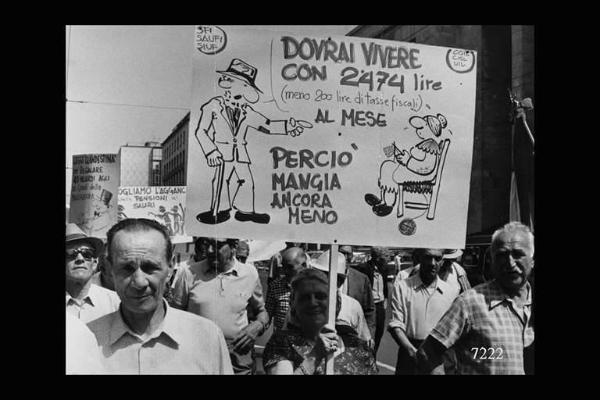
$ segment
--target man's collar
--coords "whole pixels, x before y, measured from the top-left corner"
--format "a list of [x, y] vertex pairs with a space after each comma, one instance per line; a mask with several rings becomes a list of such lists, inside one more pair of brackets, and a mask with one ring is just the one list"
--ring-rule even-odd
[[[490, 303], [489, 308], [490, 310], [494, 308], [505, 301], [513, 302], [512, 298], [504, 291], [496, 280], [494, 280], [489, 284], [490, 292]], [[527, 291], [526, 301], [522, 304], [525, 306], [531, 306], [532, 304], [531, 284], [527, 281], [525, 287]]]
[[201, 261], [201, 262], [205, 262], [203, 268], [204, 273], [206, 273], [211, 272], [218, 276], [219, 275], [230, 275], [239, 276], [239, 272], [240, 264], [234, 257], [234, 266], [225, 272], [220, 272], [216, 270], [217, 269], [213, 267], [209, 264], [207, 259]]
[[94, 306], [98, 302], [94, 300], [97, 299], [99, 294], [99, 290], [96, 284], [91, 283], [88, 289], [88, 292], [85, 297], [81, 300], [79, 300], [73, 297], [66, 290], [66, 304], [68, 304], [72, 299], [73, 301], [74, 302], [86, 302]]
[[159, 322], [155, 327], [151, 327], [152, 333], [143, 339], [141, 338], [145, 335], [139, 335], [129, 328], [123, 318], [121, 311], [122, 304], [116, 312], [114, 312], [114, 317], [111, 325], [109, 337], [109, 344], [112, 345], [118, 341], [121, 337], [127, 333], [141, 341], [147, 342], [148, 340], [159, 337], [163, 333], [169, 337], [173, 342], [173, 344], [176, 348], [181, 341], [181, 334], [177, 322], [174, 320], [167, 301], [163, 297], [162, 304], [165, 309], [165, 314], [163, 320]]
[[448, 288], [448, 283], [444, 281], [437, 276], [434, 281], [433, 281], [427, 286], [422, 280], [419, 273], [417, 273], [408, 278], [414, 280], [415, 287], [416, 289], [425, 288], [425, 289], [429, 288], [434, 287], [442, 294], [446, 292]]

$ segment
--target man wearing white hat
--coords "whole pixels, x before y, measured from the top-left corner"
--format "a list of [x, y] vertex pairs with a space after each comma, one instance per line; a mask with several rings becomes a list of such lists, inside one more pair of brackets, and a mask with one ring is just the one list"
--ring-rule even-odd
[[102, 253], [104, 245], [101, 239], [86, 235], [75, 223], [69, 223], [66, 228], [66, 257], [65, 261], [66, 267], [66, 308], [67, 312], [87, 323], [117, 310], [120, 302], [119, 298], [115, 292], [93, 284], [92, 279], [97, 267], [98, 255]]
[[[338, 252], [337, 281], [337, 299], [341, 305], [340, 310], [336, 318], [336, 325], [344, 325], [351, 326], [356, 332], [359, 338], [369, 342], [370, 347], [373, 347], [372, 337], [368, 326], [360, 303], [355, 299], [341, 292], [341, 288], [347, 276], [347, 269], [346, 260], [343, 254]], [[312, 267], [329, 273], [330, 253], [328, 249], [326, 252], [322, 253], [316, 261], [312, 263]]]
[[442, 267], [440, 268], [439, 277], [449, 284], [454, 294], [457, 295], [462, 293], [471, 288], [471, 286], [468, 280], [466, 272], [458, 262], [458, 260], [462, 254], [462, 250], [458, 249], [449, 249], [444, 252]]

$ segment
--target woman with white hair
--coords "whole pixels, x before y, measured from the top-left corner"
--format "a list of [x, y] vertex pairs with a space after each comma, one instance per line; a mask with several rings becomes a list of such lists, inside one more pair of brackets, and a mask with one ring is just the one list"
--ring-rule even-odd
[[328, 319], [328, 278], [324, 272], [312, 268], [300, 271], [292, 282], [290, 318], [284, 329], [276, 331], [267, 343], [263, 356], [263, 365], [267, 374], [280, 375], [324, 375], [328, 356], [333, 353], [335, 357], [334, 364], [334, 374], [376, 374], [377, 370], [373, 351], [364, 340], [359, 339], [354, 331], [345, 326], [341, 326], [337, 334], [326, 326]]

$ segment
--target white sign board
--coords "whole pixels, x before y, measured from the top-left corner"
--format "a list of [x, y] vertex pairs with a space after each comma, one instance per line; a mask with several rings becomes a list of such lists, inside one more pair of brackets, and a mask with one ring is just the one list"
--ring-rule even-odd
[[184, 225], [186, 193], [186, 186], [123, 186], [119, 188], [118, 201], [118, 220], [129, 218], [141, 218], [154, 219], [166, 227], [174, 243], [178, 243], [191, 242], [190, 238], [186, 235]]
[[117, 195], [119, 183], [119, 162], [117, 154], [81, 154], [73, 156], [73, 170], [69, 217], [69, 221], [76, 224], [88, 235], [102, 238], [106, 238], [106, 234], [112, 225], [117, 222]]
[[473, 141], [476, 83], [476, 55], [474, 51], [364, 38], [285, 34], [236, 27], [196, 26], [193, 54], [193, 82], [188, 160], [186, 229], [192, 235], [312, 242], [411, 247], [461, 248], [465, 242]]

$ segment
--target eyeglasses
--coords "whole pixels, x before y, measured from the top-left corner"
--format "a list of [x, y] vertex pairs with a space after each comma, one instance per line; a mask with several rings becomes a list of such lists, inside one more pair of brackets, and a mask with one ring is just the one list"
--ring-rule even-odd
[[93, 257], [94, 259], [95, 255], [93, 251], [89, 249], [85, 248], [78, 248], [80, 249], [67, 250], [66, 253], [66, 258], [69, 260], [73, 260], [77, 258], [78, 254], [81, 254], [85, 261], [90, 261]]

